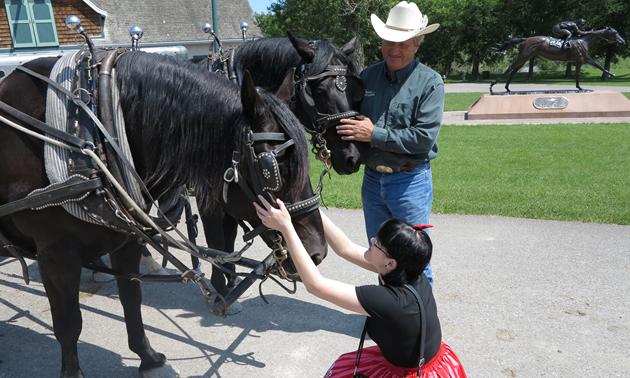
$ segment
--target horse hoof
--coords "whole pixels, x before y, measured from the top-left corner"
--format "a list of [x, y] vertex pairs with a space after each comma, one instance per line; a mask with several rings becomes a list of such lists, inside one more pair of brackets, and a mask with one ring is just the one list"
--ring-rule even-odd
[[141, 259], [141, 264], [148, 268], [148, 274], [153, 275], [168, 275], [169, 273], [157, 262], [152, 258], [150, 257], [142, 256]]
[[110, 282], [114, 280], [114, 276], [106, 273], [98, 272], [92, 272], [92, 277], [95, 282], [101, 283]]
[[180, 373], [178, 369], [172, 365], [167, 361], [163, 366], [156, 368], [140, 372], [140, 376], [143, 378], [180, 378]]
[[235, 315], [239, 313], [243, 310], [243, 305], [237, 301], [236, 300], [228, 309], [226, 315], [229, 316]]
[[[243, 305], [237, 301], [235, 301], [227, 310], [227, 314], [226, 312], [225, 316], [230, 316], [235, 315], [239, 313], [243, 310]], [[211, 312], [213, 312], [213, 309], [211, 309]]]

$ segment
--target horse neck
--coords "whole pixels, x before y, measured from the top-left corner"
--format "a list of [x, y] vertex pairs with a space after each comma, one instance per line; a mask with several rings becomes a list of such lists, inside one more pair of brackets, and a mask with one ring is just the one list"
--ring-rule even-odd
[[606, 29], [602, 29], [602, 30], [595, 31], [586, 35], [581, 38], [589, 47], [589, 48], [594, 45], [605, 39], [602, 35], [603, 34], [608, 31]]

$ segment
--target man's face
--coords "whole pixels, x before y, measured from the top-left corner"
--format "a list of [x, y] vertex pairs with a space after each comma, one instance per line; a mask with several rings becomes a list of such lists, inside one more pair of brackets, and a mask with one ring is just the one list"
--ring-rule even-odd
[[384, 61], [385, 61], [389, 71], [395, 72], [405, 67], [413, 60], [414, 56], [417, 51], [419, 46], [415, 45], [413, 38], [412, 38], [402, 42], [394, 42], [383, 40], [382, 43], [382, 52]]

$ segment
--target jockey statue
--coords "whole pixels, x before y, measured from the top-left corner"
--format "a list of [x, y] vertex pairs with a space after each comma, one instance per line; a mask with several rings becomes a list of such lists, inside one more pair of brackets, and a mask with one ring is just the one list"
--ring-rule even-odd
[[590, 33], [589, 31], [583, 31], [579, 29], [584, 26], [586, 22], [585, 20], [581, 18], [577, 22], [569, 21], [563, 21], [555, 25], [552, 29], [553, 32], [564, 40], [563, 45], [563, 49], [571, 47], [569, 39], [572, 37], [580, 37]]

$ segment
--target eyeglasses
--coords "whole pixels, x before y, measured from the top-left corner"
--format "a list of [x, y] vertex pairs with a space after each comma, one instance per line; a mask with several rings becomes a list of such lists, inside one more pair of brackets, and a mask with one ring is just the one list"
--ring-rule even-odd
[[385, 254], [388, 258], [392, 259], [394, 258], [379, 245], [377, 244], [377, 240], [376, 238], [372, 238], [372, 245], [374, 246]]

